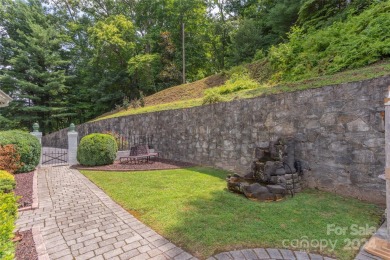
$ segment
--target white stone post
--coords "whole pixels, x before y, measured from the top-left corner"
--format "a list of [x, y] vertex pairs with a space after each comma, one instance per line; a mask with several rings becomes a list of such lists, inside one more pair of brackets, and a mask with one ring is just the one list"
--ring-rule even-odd
[[390, 85], [388, 88], [388, 94], [386, 99], [385, 97], [385, 144], [386, 164], [385, 168], [386, 190], [386, 213], [388, 240], [390, 239]]
[[75, 125], [72, 123], [69, 128], [68, 137], [68, 161], [69, 165], [74, 165], [78, 164], [77, 157], [78, 138], [78, 132], [75, 131]]
[[30, 132], [30, 134], [34, 136], [38, 139], [40, 144], [41, 144], [41, 152], [40, 159], [38, 167], [41, 167], [42, 165], [42, 155], [43, 151], [42, 146], [42, 132], [39, 132], [39, 125], [38, 123], [34, 123], [33, 126], [33, 132]]

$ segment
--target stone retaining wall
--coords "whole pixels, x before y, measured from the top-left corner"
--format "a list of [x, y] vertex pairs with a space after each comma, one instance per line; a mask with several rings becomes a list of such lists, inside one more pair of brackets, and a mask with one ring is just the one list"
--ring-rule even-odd
[[[384, 172], [385, 154], [384, 143], [383, 102], [386, 90], [390, 83], [390, 76], [375, 79], [320, 88], [235, 101], [185, 109], [165, 111], [110, 119], [79, 125], [76, 129], [81, 137], [92, 132], [114, 131], [126, 135], [154, 135], [155, 148], [160, 151], [163, 157], [217, 167], [241, 173], [247, 172], [254, 158], [255, 147], [266, 147], [270, 141], [282, 138], [295, 140], [295, 157], [301, 159], [310, 170], [305, 173], [307, 186], [338, 193], [377, 203], [385, 203], [385, 183], [377, 177]], [[63, 140], [66, 136], [66, 129], [43, 137], [48, 144], [53, 140]]]

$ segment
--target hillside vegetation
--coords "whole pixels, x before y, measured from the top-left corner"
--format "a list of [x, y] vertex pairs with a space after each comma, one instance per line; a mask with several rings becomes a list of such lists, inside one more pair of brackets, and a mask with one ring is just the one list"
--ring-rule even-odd
[[[201, 96], [198, 91], [191, 92], [187, 92], [181, 97], [176, 90], [181, 91], [190, 84], [185, 84], [173, 87], [145, 98], [145, 106], [141, 107], [124, 109], [122, 108], [117, 111], [107, 113], [93, 120], [95, 121], [117, 117], [146, 113], [168, 110], [194, 107], [203, 105], [209, 103], [225, 102], [245, 98], [251, 98], [269, 94], [274, 94], [295, 91], [332, 85], [369, 79], [387, 75], [390, 75], [390, 61], [386, 60], [366, 67], [337, 73], [298, 81], [284, 82], [274, 86], [264, 85], [259, 85], [255, 88], [244, 89], [240, 91], [227, 94], [223, 96], [214, 92], [218, 92], [218, 86], [211, 88], [211, 92], [207, 92], [203, 87]], [[175, 101], [168, 102], [170, 93], [175, 93]], [[191, 84], [191, 86], [203, 85], [204, 79]], [[218, 75], [214, 77], [225, 78], [221, 75]], [[205, 93], [209, 93], [209, 97], [205, 96]], [[220, 85], [223, 90], [225, 85]]]
[[[44, 134], [68, 127], [70, 123], [81, 124], [100, 115], [114, 116], [201, 105], [264, 94], [292, 90], [287, 87], [295, 82], [366, 67], [389, 58], [390, 0], [188, 0], [70, 1], [2, 0], [0, 6], [0, 88], [14, 99], [9, 106], [0, 109], [0, 130], [20, 128], [30, 128], [33, 123], [38, 122]], [[189, 82], [183, 86], [176, 86], [182, 82]], [[182, 59], [185, 50], [185, 63]]]
[[134, 106], [109, 113], [97, 118], [97, 120], [128, 115], [172, 109], [185, 108], [207, 104], [230, 101], [234, 99], [257, 97], [261, 95], [293, 91], [367, 79], [390, 74], [390, 6], [390, 2], [377, 2], [359, 14], [351, 14], [344, 20], [334, 22], [330, 25], [317, 29], [301, 27], [293, 27], [288, 36], [288, 41], [272, 47], [266, 56], [261, 51], [255, 56], [258, 60], [249, 64], [234, 67], [229, 70], [193, 83], [172, 87], [145, 98], [144, 107]]

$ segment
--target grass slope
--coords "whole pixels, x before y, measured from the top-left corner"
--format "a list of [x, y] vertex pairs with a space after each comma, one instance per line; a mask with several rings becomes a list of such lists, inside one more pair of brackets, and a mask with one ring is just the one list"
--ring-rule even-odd
[[226, 80], [226, 77], [219, 75], [213, 75], [198, 81], [169, 88], [147, 97], [145, 101], [146, 106], [152, 106], [180, 101], [195, 99], [203, 97], [203, 93], [206, 89], [218, 86], [223, 85]]
[[[276, 247], [281, 248], [285, 245], [290, 245], [291, 249], [297, 250], [301, 249], [324, 254], [343, 259], [352, 259], [367, 236], [354, 234], [350, 228], [352, 224], [362, 227], [376, 227], [382, 212], [377, 206], [370, 204], [324, 192], [308, 190], [280, 202], [255, 202], [248, 200], [242, 196], [225, 191], [226, 185], [225, 178], [228, 172], [202, 167], [195, 167], [186, 169], [137, 172], [102, 172], [82, 171], [86, 176], [100, 187], [117, 202], [146, 224], [165, 237], [199, 257], [204, 259], [211, 255], [219, 252], [241, 248], [268, 247]], [[295, 248], [291, 247], [291, 243], [297, 239], [315, 241], [331, 241], [336, 244], [334, 252], [329, 246], [320, 250], [314, 247], [306, 248], [301, 245]], [[338, 227], [347, 228], [346, 234], [338, 235], [333, 232], [326, 232], [329, 224]], [[348, 241], [358, 241], [355, 248], [348, 248]]]
[[222, 85], [223, 85], [226, 80], [225, 76], [219, 74], [207, 77], [201, 80], [196, 81], [192, 83], [184, 84], [165, 89], [161, 91], [149, 96], [145, 98], [145, 107], [136, 109], [130, 108], [128, 110], [122, 109], [118, 111], [111, 112], [104, 114], [96, 119], [94, 120], [99, 120], [114, 117], [124, 116], [129, 114], [135, 114], [152, 112], [157, 111], [166, 110], [189, 107], [202, 104], [197, 102], [193, 106], [192, 104], [194, 100], [200, 100], [203, 96], [203, 92], [207, 89]]
[[[101, 120], [111, 118], [159, 111], [186, 108], [197, 106], [201, 106], [203, 103], [204, 92], [211, 88], [215, 89], [222, 88], [228, 77], [220, 75], [215, 75], [193, 83], [176, 86], [162, 91], [150, 96], [146, 97], [145, 107], [135, 108], [130, 108], [127, 110], [118, 111], [105, 114], [93, 121]], [[225, 102], [237, 99], [251, 98], [269, 94], [274, 94], [308, 89], [343, 83], [359, 81], [387, 75], [390, 75], [390, 61], [386, 60], [366, 67], [337, 73], [333, 75], [327, 75], [309, 79], [291, 82], [282, 82], [274, 86], [265, 84], [260, 84], [256, 89], [244, 90], [228, 94], [223, 96]], [[248, 65], [250, 70], [251, 65]]]

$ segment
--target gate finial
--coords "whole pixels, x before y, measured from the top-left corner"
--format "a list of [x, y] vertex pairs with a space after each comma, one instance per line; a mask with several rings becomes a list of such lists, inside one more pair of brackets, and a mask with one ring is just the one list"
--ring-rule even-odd
[[33, 132], [39, 132], [39, 125], [37, 122], [33, 124]]
[[69, 128], [69, 132], [75, 132], [75, 125], [72, 123], [71, 123]]

